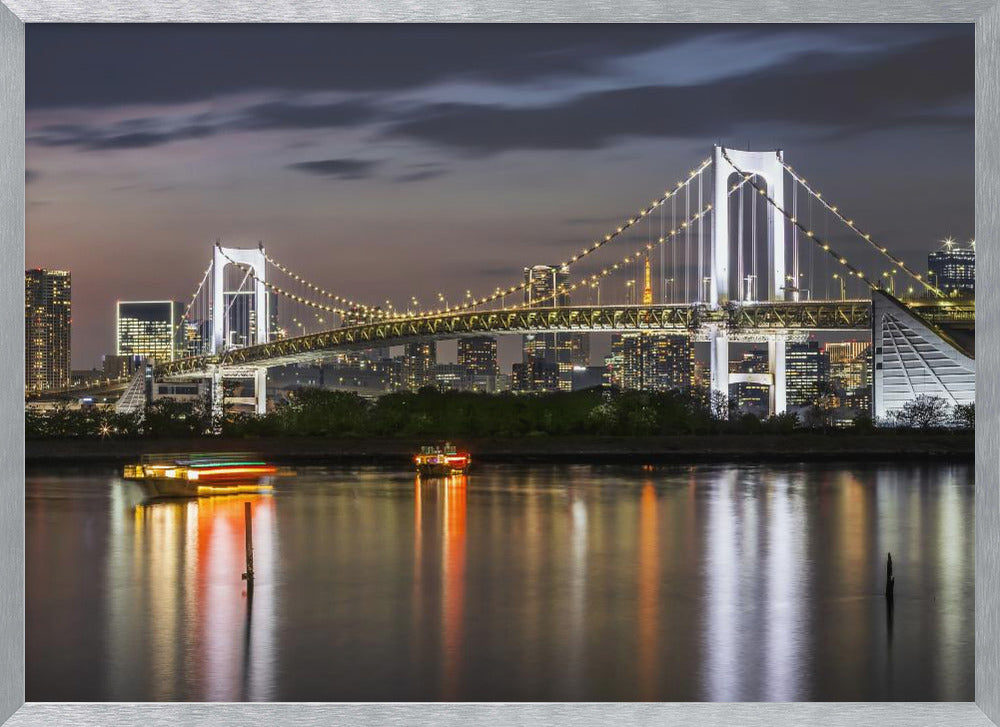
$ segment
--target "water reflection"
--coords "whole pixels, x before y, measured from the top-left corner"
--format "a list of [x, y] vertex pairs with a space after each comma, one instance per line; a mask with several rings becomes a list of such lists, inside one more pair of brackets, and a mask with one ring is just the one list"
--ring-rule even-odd
[[[274, 692], [274, 563], [278, 552], [271, 496], [227, 497], [128, 504], [130, 485], [120, 484], [112, 489], [111, 543], [109, 577], [109, 651], [112, 693], [129, 693], [144, 682], [152, 700], [191, 699], [222, 701], [270, 699]], [[240, 576], [245, 569], [244, 501], [252, 503], [256, 583], [252, 607]], [[148, 665], [136, 665], [134, 658], [136, 645], [147, 643]]]
[[[99, 475], [29, 476], [27, 510], [27, 692], [30, 700], [486, 700], [970, 700], [973, 695], [973, 495], [971, 466], [884, 467], [515, 467], [483, 466], [470, 476], [428, 481], [378, 468], [308, 470], [270, 495], [252, 497], [256, 583], [251, 601], [239, 576], [244, 569], [243, 497], [142, 503], [131, 486]], [[883, 594], [886, 552], [892, 551], [897, 580], [895, 608], [888, 612]]]

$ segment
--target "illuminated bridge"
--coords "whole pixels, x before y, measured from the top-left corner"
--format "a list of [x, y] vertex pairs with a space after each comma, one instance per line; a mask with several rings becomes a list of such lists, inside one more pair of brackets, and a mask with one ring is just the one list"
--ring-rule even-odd
[[[486, 293], [440, 291], [431, 308], [409, 296], [401, 306], [352, 300], [289, 269], [263, 249], [216, 246], [181, 320], [188, 356], [158, 364], [151, 373], [156, 380], [210, 378], [214, 405], [222, 410], [222, 378], [254, 379], [256, 411], [264, 412], [267, 367], [299, 363], [317, 363], [344, 352], [471, 335], [594, 332], [639, 332], [686, 335], [708, 344], [711, 390], [729, 396], [730, 342], [767, 342], [772, 413], [786, 410], [785, 343], [818, 331], [864, 332], [872, 336], [875, 413], [883, 417], [921, 393], [940, 396], [953, 405], [974, 400], [974, 302], [958, 300], [889, 250], [888, 246], [837, 207], [785, 161], [781, 151], [744, 151], [715, 146], [710, 156], [642, 208], [555, 265], [525, 267], [519, 280]], [[143, 405], [141, 374], [136, 374], [118, 407], [127, 411]]]

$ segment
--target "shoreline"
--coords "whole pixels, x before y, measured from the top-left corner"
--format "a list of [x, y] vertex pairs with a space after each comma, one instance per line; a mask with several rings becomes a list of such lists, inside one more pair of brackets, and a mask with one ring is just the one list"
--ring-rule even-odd
[[[973, 433], [903, 433], [867, 434], [810, 432], [789, 434], [660, 436], [656, 437], [549, 436], [500, 439], [454, 438], [455, 443], [471, 452], [475, 461], [493, 463], [616, 464], [693, 463], [705, 462], [944, 461], [973, 462], [975, 446]], [[28, 469], [56, 465], [116, 465], [133, 461], [148, 453], [252, 451], [278, 464], [397, 464], [409, 462], [414, 452], [436, 438], [416, 438], [282, 437], [278, 438], [217, 438], [107, 440], [71, 439], [31, 440], [25, 441], [25, 462]]]

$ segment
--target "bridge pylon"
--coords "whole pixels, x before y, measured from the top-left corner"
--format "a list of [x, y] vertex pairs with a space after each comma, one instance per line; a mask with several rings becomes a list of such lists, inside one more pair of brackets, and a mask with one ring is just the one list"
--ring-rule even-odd
[[[245, 331], [246, 343], [264, 344], [270, 340], [270, 310], [266, 284], [267, 274], [267, 260], [262, 243], [255, 248], [224, 247], [216, 242], [213, 253], [212, 278], [211, 344], [210, 351], [215, 356], [234, 346], [227, 339], [231, 302], [226, 298], [239, 293], [225, 290], [225, 272], [228, 265], [242, 266], [252, 272], [252, 308], [254, 315]], [[251, 375], [254, 381], [254, 407], [257, 414], [266, 414], [266, 389], [267, 367], [256, 367]], [[222, 372], [213, 371], [211, 375], [213, 417], [222, 415], [223, 395]]]
[[[755, 151], [737, 150], [715, 145], [713, 151], [712, 257], [709, 304], [713, 309], [726, 305], [734, 299], [744, 301], [743, 281], [736, 281], [737, 296], [732, 295], [729, 261], [732, 248], [729, 193], [731, 177], [741, 173], [761, 177], [774, 204], [766, 208], [768, 283], [764, 297], [764, 301], [783, 301], [785, 297], [785, 220], [774, 215], [774, 205], [784, 208], [784, 168], [781, 150]], [[770, 414], [785, 412], [787, 402], [786, 392], [785, 347], [787, 336], [779, 332], [768, 334], [770, 389]], [[722, 330], [713, 330], [709, 335], [710, 355], [710, 385], [712, 390], [729, 400], [729, 336]]]

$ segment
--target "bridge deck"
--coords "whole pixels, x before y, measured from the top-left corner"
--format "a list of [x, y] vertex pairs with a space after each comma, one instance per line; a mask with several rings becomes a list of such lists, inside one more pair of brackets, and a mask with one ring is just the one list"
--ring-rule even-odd
[[[214, 364], [227, 369], [319, 361], [335, 352], [399, 345], [426, 338], [451, 338], [469, 335], [556, 332], [617, 332], [640, 331], [701, 335], [713, 327], [721, 328], [734, 337], [754, 332], [807, 331], [869, 331], [871, 326], [871, 301], [867, 299], [829, 301], [733, 303], [717, 308], [700, 305], [567, 306], [563, 307], [474, 311], [378, 321], [228, 351], [219, 356], [196, 357], [175, 361], [157, 368], [157, 376], [172, 377], [200, 374]], [[922, 315], [932, 320], [975, 323], [973, 302], [922, 301], [912, 306]]]

